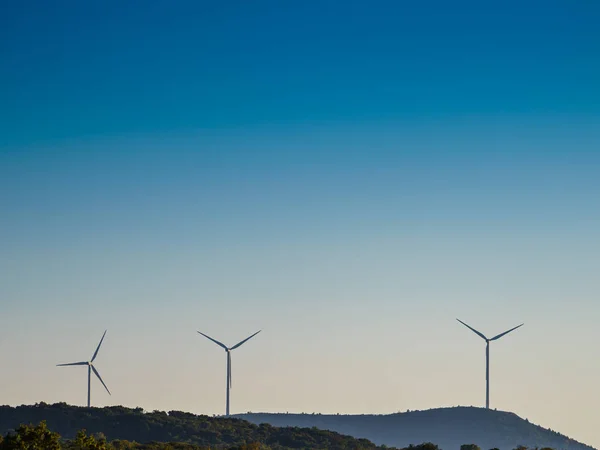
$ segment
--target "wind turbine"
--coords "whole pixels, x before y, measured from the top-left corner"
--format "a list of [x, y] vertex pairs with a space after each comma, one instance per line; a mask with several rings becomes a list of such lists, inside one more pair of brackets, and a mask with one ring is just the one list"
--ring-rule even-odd
[[459, 319], [455, 319], [486, 341], [486, 408], [489, 409], [489, 404], [490, 382], [489, 377], [490, 355], [489, 349], [490, 347], [490, 342], [496, 340], [517, 329], [524, 325], [523, 323], [502, 333], [501, 333], [490, 339], [488, 339], [485, 335], [463, 322]]
[[107, 392], [111, 395], [111, 394], [96, 368], [94, 367], [93, 362], [96, 358], [103, 341], [106, 334], [106, 331], [105, 331], [92, 357], [90, 361], [79, 362], [64, 364], [59, 364], [56, 366], [81, 366], [88, 365], [88, 385], [87, 406], [90, 407], [91, 391], [91, 372], [93, 371], [102, 384], [105, 388]]
[[258, 331], [230, 348], [226, 346], [222, 343], [199, 331], [197, 332], [221, 347], [226, 351], [227, 355], [227, 361], [226, 384], [226, 415], [229, 416], [230, 414], [230, 388], [232, 387], [231, 366], [231, 351], [239, 347], [247, 341], [262, 331], [260, 330]]

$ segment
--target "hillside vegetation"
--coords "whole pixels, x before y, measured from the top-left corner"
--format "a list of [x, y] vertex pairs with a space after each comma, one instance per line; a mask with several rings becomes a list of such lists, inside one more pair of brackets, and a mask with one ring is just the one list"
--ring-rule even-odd
[[218, 449], [259, 450], [300, 449], [352, 449], [401, 448], [405, 450], [483, 450], [491, 449], [512, 450], [539, 449], [592, 450], [592, 448], [553, 431], [534, 425], [512, 413], [474, 408], [447, 408], [386, 415], [258, 414], [246, 414], [231, 418], [196, 415], [179, 411], [161, 412], [145, 412], [140, 408], [131, 409], [123, 407], [87, 408], [71, 406], [63, 403], [51, 405], [41, 403], [30, 406], [0, 406], [0, 450], [123, 450], [127, 449], [148, 450], [195, 450]]
[[[144, 413], [141, 408], [132, 409], [123, 407], [87, 408], [70, 406], [63, 403], [51, 405], [41, 403], [36, 405], [14, 407], [0, 406], [0, 433], [4, 438], [0, 445], [0, 450], [27, 449], [57, 450], [62, 448], [82, 450], [127, 449], [152, 450], [248, 449], [349, 449], [364, 450], [380, 448], [367, 440], [354, 438], [329, 431], [288, 427], [280, 428], [265, 424], [259, 426], [241, 419], [204, 416], [175, 411]], [[79, 432], [86, 429], [87, 434]], [[24, 445], [29, 440], [31, 445]]]
[[370, 440], [376, 444], [403, 447], [420, 442], [433, 442], [445, 450], [459, 449], [461, 444], [474, 443], [484, 449], [492, 449], [511, 450], [520, 446], [535, 448], [551, 447], [555, 449], [574, 450], [592, 450], [593, 448], [573, 440], [557, 432], [532, 424], [512, 413], [471, 407], [454, 407], [385, 415], [332, 415], [310, 414], [273, 414], [261, 413], [236, 415], [255, 424], [266, 423], [276, 426], [316, 427]]

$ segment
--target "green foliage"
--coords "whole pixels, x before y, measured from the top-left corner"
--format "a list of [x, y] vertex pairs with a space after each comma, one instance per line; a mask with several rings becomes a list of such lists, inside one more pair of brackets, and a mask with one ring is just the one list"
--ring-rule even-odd
[[61, 450], [59, 434], [49, 430], [45, 421], [41, 421], [38, 425], [21, 425], [16, 429], [14, 433], [9, 433], [0, 443], [0, 450]]
[[[79, 430], [73, 439], [61, 441], [61, 436], [57, 433], [49, 430], [45, 421], [41, 421], [38, 425], [21, 425], [12, 433], [8, 433], [5, 439], [0, 434], [0, 450], [154, 450], [209, 450], [217, 448], [231, 450], [269, 450], [326, 448], [331, 449], [360, 449], [380, 448], [385, 449], [392, 448], [386, 446], [376, 447], [370, 442], [364, 439], [354, 439], [334, 433], [313, 428], [307, 433], [308, 429], [292, 428], [276, 428], [265, 424], [259, 427], [266, 441], [271, 441], [272, 446], [262, 442], [254, 442], [228, 446], [220, 444], [213, 446], [202, 446], [191, 443], [163, 442], [152, 442], [143, 444], [121, 440], [116, 440], [109, 443], [103, 434], [88, 435], [85, 430]], [[401, 450], [440, 450], [438, 446], [429, 442], [417, 445], [411, 445]], [[478, 446], [474, 444], [461, 445], [461, 450], [481, 450]], [[527, 447], [519, 446], [514, 450], [527, 450]], [[547, 447], [540, 450], [554, 450]]]
[[75, 439], [65, 444], [64, 448], [68, 450], [112, 450], [111, 446], [108, 445], [105, 437], [100, 434], [96, 436], [92, 435], [87, 435], [85, 430], [81, 430], [77, 432]]
[[[213, 450], [217, 449], [240, 450], [326, 449], [344, 449], [367, 450], [380, 448], [369, 441], [314, 428], [278, 428], [265, 424], [257, 426], [241, 419], [207, 417], [180, 412], [161, 413], [157, 412], [145, 414], [141, 411], [119, 407], [99, 409], [77, 408], [60, 405], [59, 414], [50, 414], [48, 409], [43, 405], [44, 416], [54, 423], [64, 435], [49, 430], [44, 420], [37, 425], [21, 425], [0, 443], [0, 450]], [[72, 428], [74, 422], [88, 425], [77, 431]], [[102, 431], [119, 438], [108, 442]], [[85, 428], [94, 431], [88, 435]], [[2, 417], [0, 406], [0, 424]]]
[[[264, 423], [258, 425], [236, 418], [202, 416], [178, 411], [163, 412], [157, 411], [145, 413], [141, 408], [130, 409], [119, 406], [102, 408], [77, 408], [65, 404], [47, 405], [42, 403], [34, 406], [25, 406], [14, 408], [0, 405], [0, 450], [226, 450], [344, 449], [363, 450], [394, 448], [385, 446], [378, 447], [367, 439], [359, 439], [314, 427], [277, 427]], [[426, 442], [421, 444], [408, 446], [401, 450], [441, 450], [436, 444]], [[460, 450], [481, 450], [476, 444], [460, 445]], [[39, 421], [38, 425], [16, 425]], [[523, 445], [514, 450], [528, 450]], [[553, 450], [548, 447], [540, 450]], [[311, 415], [320, 418], [325, 416]]]
[[480, 447], [475, 444], [463, 444], [462, 446], [461, 444], [460, 450], [481, 450]]
[[410, 446], [401, 450], [440, 450], [438, 446], [437, 445], [430, 442], [426, 442], [418, 445], [408, 445]]

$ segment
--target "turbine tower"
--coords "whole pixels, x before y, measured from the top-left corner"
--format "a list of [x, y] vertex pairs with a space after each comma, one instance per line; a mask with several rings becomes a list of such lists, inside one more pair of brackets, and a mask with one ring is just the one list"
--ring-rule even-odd
[[103, 341], [106, 334], [106, 331], [105, 331], [90, 361], [77, 362], [73, 363], [63, 364], [59, 364], [56, 366], [81, 366], [88, 365], [88, 386], [87, 403], [87, 407], [91, 407], [91, 373], [93, 372], [97, 377], [105, 388], [107, 392], [111, 395], [111, 394], [96, 368], [94, 367], [93, 362], [96, 358]]
[[490, 342], [498, 339], [515, 330], [524, 325], [525, 324], [521, 324], [504, 332], [499, 334], [493, 338], [489, 339], [483, 334], [460, 320], [461, 319], [455, 319], [486, 341], [486, 409], [489, 409], [490, 380], [489, 374], [490, 360], [490, 351], [489, 353], [490, 346]]
[[199, 331], [197, 332], [221, 347], [226, 351], [227, 355], [226, 383], [226, 416], [230, 416], [230, 388], [232, 387], [231, 366], [231, 351], [239, 347], [247, 341], [262, 331], [260, 330], [258, 331], [230, 348], [226, 346], [222, 343]]

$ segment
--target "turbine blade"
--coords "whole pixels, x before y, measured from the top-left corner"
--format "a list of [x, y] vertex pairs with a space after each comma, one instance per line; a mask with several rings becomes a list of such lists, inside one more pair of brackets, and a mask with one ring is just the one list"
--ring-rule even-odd
[[481, 333], [470, 326], [463, 322], [459, 319], [455, 319], [465, 326], [481, 337], [483, 339], [487, 341], [487, 338]]
[[91, 367], [93, 371], [98, 378], [109, 394], [110, 396], [111, 394], [109, 390], [104, 382], [101, 377], [99, 373], [93, 365], [91, 365]]
[[105, 330], [105, 331], [98, 345], [98, 346], [91, 359], [90, 362], [93, 362], [97, 356], [99, 350], [102, 344], [104, 338], [106, 334], [107, 330]]
[[200, 334], [208, 339], [212, 341], [223, 348], [223, 349], [228, 350], [228, 348], [222, 343], [201, 332], [200, 331], [196, 331]]
[[231, 353], [229, 352], [227, 353], [228, 357], [228, 377], [229, 387], [232, 388], [232, 378], [231, 359]]
[[490, 339], [490, 341], [496, 340], [509, 333], [519, 328], [525, 324], [523, 323], [513, 328], [498, 335]]
[[239, 347], [247, 341], [259, 333], [260, 333], [261, 330], [258, 331], [247, 338], [243, 340], [237, 344], [232, 347], [231, 350], [235, 349]]
[[74, 362], [76, 363], [59, 364], [56, 366], [75, 366], [86, 365], [89, 363], [87, 362]]

